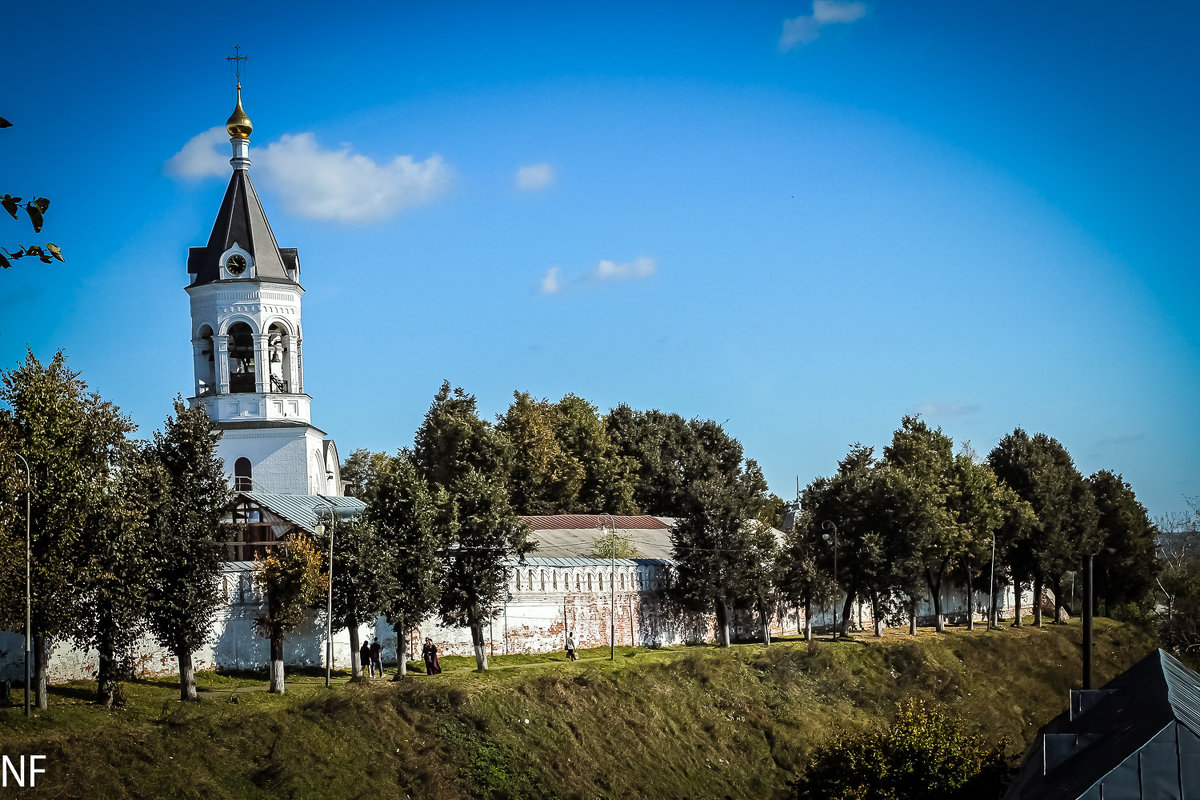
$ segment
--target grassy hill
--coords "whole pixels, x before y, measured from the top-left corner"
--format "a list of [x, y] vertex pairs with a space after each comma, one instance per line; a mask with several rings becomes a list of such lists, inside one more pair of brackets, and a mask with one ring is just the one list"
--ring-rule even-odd
[[[1066, 707], [1068, 688], [1080, 685], [1080, 629], [1077, 622], [1067, 626], [907, 635], [906, 630], [841, 642], [782, 641], [770, 646], [698, 647], [651, 650], [620, 648], [613, 663], [606, 651], [592, 651], [576, 664], [564, 663], [562, 655], [498, 658], [488, 674], [475, 674], [466, 660], [444, 659], [445, 675], [354, 685], [342, 681], [331, 692], [316, 674], [292, 678], [286, 697], [267, 695], [258, 676], [201, 675], [202, 702], [181, 705], [169, 680], [126, 684], [127, 706], [110, 711], [89, 704], [91, 685], [56, 686], [50, 709], [27, 721], [18, 706], [0, 710], [0, 754], [46, 754], [45, 773], [26, 797], [377, 798], [773, 797], [804, 768], [806, 754], [833, 730], [874, 725], [890, 718], [900, 700], [912, 696], [947, 705], [969, 725], [993, 738], [1008, 737], [1019, 755], [1042, 724]], [[1096, 686], [1128, 667], [1154, 646], [1143, 632], [1103, 619], [1096, 622]]]

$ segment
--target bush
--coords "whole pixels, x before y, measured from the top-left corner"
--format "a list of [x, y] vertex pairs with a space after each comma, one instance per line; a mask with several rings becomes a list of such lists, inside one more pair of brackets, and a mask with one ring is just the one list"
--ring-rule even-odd
[[940, 710], [926, 708], [922, 701], [909, 700], [903, 704], [889, 727], [865, 733], [839, 735], [817, 749], [804, 777], [790, 785], [793, 800], [900, 800], [919, 797], [925, 800], [977, 800], [981, 798], [998, 797], [1011, 768], [1011, 761], [1004, 753], [1006, 743], [989, 744], [980, 737], [965, 733], [961, 725]]

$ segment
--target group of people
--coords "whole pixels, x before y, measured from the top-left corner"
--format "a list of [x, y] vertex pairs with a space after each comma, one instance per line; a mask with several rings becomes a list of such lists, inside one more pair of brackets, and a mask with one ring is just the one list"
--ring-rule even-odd
[[[368, 677], [383, 677], [382, 647], [376, 636], [371, 642], [364, 640], [360, 649], [361, 662], [368, 671]], [[422, 655], [428, 675], [439, 675], [442, 671], [439, 662], [439, 649], [433, 642], [431, 637], [426, 637], [422, 651]], [[573, 632], [567, 632], [565, 645], [567, 660], [572, 661], [578, 660]]]
[[363, 641], [360, 651], [361, 664], [366, 667], [370, 678], [383, 677], [382, 652], [382, 647], [377, 636], [372, 642]]

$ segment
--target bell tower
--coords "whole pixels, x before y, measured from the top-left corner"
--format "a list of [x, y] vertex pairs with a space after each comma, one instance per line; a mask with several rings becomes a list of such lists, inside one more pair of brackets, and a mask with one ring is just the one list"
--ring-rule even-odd
[[242, 105], [239, 68], [236, 106], [226, 125], [232, 147], [232, 174], [206, 246], [190, 248], [187, 263], [195, 382], [190, 404], [202, 406], [223, 434], [218, 449], [235, 490], [281, 494], [342, 494], [336, 446], [310, 423], [311, 397], [305, 393], [302, 346], [300, 264], [296, 248], [280, 248], [250, 179], [249, 141], [253, 126]]

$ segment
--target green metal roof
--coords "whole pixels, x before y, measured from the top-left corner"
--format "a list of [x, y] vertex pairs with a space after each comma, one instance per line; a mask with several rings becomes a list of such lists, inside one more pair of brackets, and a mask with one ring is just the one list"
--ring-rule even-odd
[[277, 494], [258, 492], [239, 492], [236, 497], [246, 499], [293, 523], [311, 534], [324, 516], [326, 520], [332, 508], [338, 519], [349, 519], [362, 513], [366, 508], [366, 503], [358, 498], [340, 496]]

